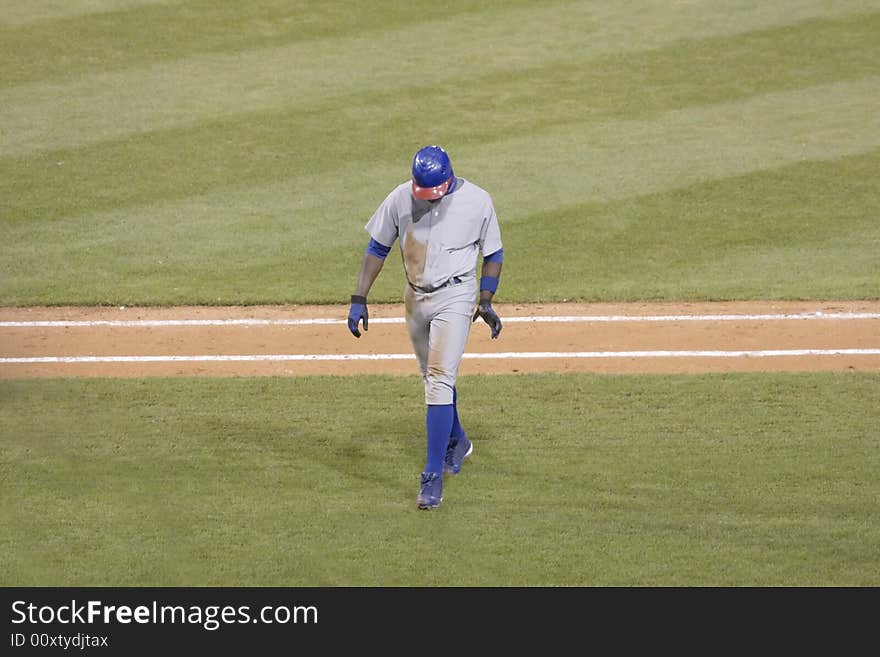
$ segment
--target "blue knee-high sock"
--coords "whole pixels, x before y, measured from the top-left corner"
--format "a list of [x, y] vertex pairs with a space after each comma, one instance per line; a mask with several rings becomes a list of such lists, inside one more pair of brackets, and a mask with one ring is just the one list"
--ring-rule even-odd
[[447, 405], [428, 405], [426, 416], [427, 440], [427, 454], [425, 472], [441, 473], [452, 427], [454, 410], [452, 403]]
[[459, 420], [459, 416], [457, 410], [457, 389], [453, 386], [453, 422], [450, 437], [453, 439], [458, 439], [465, 435], [465, 432]]

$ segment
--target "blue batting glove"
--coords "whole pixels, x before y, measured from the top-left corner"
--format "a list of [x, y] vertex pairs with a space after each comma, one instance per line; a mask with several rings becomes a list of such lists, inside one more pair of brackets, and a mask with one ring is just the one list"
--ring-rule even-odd
[[363, 320], [363, 327], [364, 331], [368, 331], [368, 313], [365, 296], [357, 295], [351, 295], [351, 304], [348, 316], [348, 327], [350, 331], [354, 336], [359, 338], [361, 334], [358, 328], [360, 321]]
[[491, 331], [491, 339], [497, 339], [502, 329], [502, 323], [499, 317], [492, 307], [490, 303], [486, 301], [481, 301], [478, 305], [473, 317], [472, 321], [476, 321], [478, 318], [482, 318], [490, 327]]

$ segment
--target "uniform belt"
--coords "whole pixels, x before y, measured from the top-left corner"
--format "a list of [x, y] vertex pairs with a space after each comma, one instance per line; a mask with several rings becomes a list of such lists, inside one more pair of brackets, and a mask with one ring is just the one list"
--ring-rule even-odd
[[431, 293], [451, 285], [456, 285], [461, 283], [463, 279], [459, 276], [453, 276], [441, 285], [435, 287], [429, 288], [422, 287], [416, 286], [409, 282], [410, 287], [416, 291], [423, 293]]

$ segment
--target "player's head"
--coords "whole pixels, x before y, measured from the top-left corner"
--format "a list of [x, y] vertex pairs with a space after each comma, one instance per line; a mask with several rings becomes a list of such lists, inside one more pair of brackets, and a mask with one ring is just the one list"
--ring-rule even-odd
[[436, 145], [430, 145], [419, 149], [414, 156], [412, 166], [412, 193], [415, 198], [423, 200], [436, 200], [444, 196], [452, 183], [454, 175], [451, 163], [448, 155], [444, 149]]

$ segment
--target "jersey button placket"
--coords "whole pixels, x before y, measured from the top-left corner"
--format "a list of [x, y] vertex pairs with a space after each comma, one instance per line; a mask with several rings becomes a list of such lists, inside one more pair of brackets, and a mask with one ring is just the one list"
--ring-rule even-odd
[[436, 217], [436, 207], [432, 207], [428, 214], [428, 228], [425, 245], [426, 253], [426, 259], [424, 271], [424, 277], [423, 284], [428, 285], [427, 281], [429, 280], [428, 273], [432, 268], [432, 264], [429, 259], [431, 236], [435, 215]]

